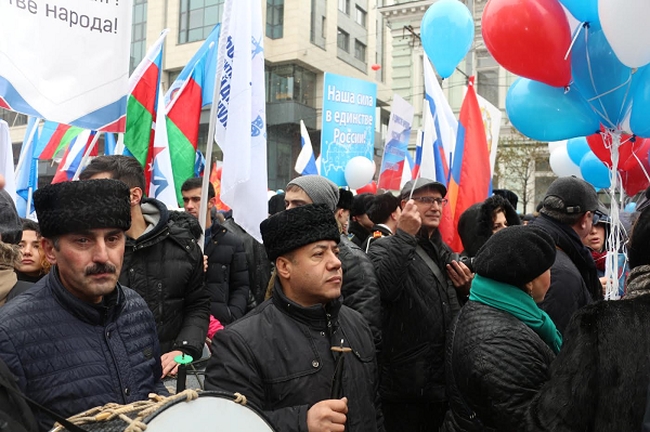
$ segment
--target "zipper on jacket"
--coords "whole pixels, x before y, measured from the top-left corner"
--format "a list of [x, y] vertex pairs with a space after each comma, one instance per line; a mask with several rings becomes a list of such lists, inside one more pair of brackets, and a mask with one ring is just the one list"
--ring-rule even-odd
[[123, 404], [127, 404], [128, 400], [126, 399], [125, 388], [123, 384], [121, 374], [119, 369], [117, 360], [109, 339], [111, 338], [110, 334], [118, 331], [116, 326], [114, 329], [110, 330], [106, 327], [103, 327], [103, 334], [105, 342], [106, 343], [112, 358], [118, 380], [119, 386], [119, 393]]

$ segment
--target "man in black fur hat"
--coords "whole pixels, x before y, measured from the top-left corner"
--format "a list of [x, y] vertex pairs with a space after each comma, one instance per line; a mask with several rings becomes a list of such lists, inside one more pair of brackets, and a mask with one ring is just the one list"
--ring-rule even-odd
[[582, 238], [588, 235], [593, 225], [602, 215], [597, 195], [593, 186], [581, 179], [572, 176], [558, 178], [549, 187], [543, 200], [540, 215], [532, 224], [542, 228], [554, 239], [558, 252], [551, 270], [551, 285], [545, 299], [539, 306], [551, 316], [558, 330], [563, 333], [573, 313], [582, 307], [592, 302], [603, 298], [601, 285], [595, 264], [590, 252], [582, 242]]
[[377, 392], [376, 365], [372, 335], [366, 322], [357, 312], [344, 306], [341, 299], [342, 271], [338, 257], [339, 231], [332, 210], [324, 205], [305, 205], [273, 215], [261, 224], [261, 231], [268, 257], [275, 263], [277, 271], [272, 297], [246, 316], [216, 334], [213, 342], [215, 355], [209, 361], [206, 372], [206, 389], [217, 389], [241, 393], [262, 410], [276, 430], [285, 432], [346, 430], [350, 432], [383, 430], [380, 412], [375, 406]]
[[[64, 417], [112, 402], [126, 404], [147, 398], [150, 392], [165, 392], [160, 380], [161, 375], [160, 350], [153, 316], [144, 300], [135, 292], [119, 284], [118, 279], [122, 265], [125, 243], [125, 232], [131, 225], [128, 187], [121, 182], [113, 180], [94, 180], [85, 182], [66, 182], [47, 186], [35, 192], [34, 201], [43, 237], [41, 243], [45, 256], [53, 266], [51, 271], [31, 288], [0, 309], [0, 357], [15, 376], [18, 386], [28, 397]], [[49, 430], [55, 420], [43, 412], [35, 411], [40, 430]]]
[[122, 181], [130, 188], [131, 226], [127, 232], [124, 263], [120, 277], [120, 282], [136, 291], [145, 299], [155, 317], [162, 353], [163, 376], [174, 374], [178, 365], [173, 359], [182, 354], [188, 354], [197, 360], [202, 354], [208, 327], [210, 310], [209, 295], [205, 285], [203, 255], [197, 241], [201, 234], [201, 229], [197, 219], [188, 213], [169, 211], [163, 203], [155, 199], [144, 197], [145, 189], [144, 169], [135, 158], [119, 155], [96, 157], [80, 175], [81, 180], [91, 179], [110, 178]]

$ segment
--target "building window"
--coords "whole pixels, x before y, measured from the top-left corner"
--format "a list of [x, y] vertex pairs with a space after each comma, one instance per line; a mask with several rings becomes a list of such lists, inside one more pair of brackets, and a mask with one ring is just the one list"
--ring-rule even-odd
[[224, 0], [180, 0], [180, 11], [179, 42], [180, 44], [197, 41], [205, 40], [213, 29], [215, 25], [221, 22]]
[[499, 97], [498, 74], [498, 69], [477, 70], [477, 93], [483, 97], [497, 108], [499, 107]]
[[321, 33], [321, 37], [324, 39], [326, 39], [327, 33], [327, 20], [325, 16], [322, 16], [322, 22]]
[[284, 4], [284, 0], [267, 0], [267, 7], [266, 30], [266, 36], [272, 39], [278, 39], [283, 37], [283, 26]]
[[348, 15], [350, 15], [350, 0], [338, 0], [338, 10]]
[[365, 63], [366, 61], [366, 45], [357, 40], [355, 40], [355, 53], [354, 51], [355, 58]]
[[133, 5], [132, 31], [131, 40], [130, 67], [130, 73], [132, 73], [146, 54], [146, 32], [147, 10], [147, 0], [134, 0]]
[[358, 6], [356, 6], [355, 11], [355, 22], [361, 26], [365, 28], [366, 26], [366, 21], [367, 15], [366, 11], [365, 11]]
[[337, 43], [338, 48], [344, 50], [345, 52], [349, 52], [349, 47], [350, 37], [348, 33], [338, 28]]
[[19, 114], [19, 113], [2, 108], [0, 108], [0, 120], [6, 121], [9, 127], [25, 125], [28, 123], [28, 116], [23, 114]]
[[270, 68], [266, 71], [267, 87], [267, 102], [272, 103], [294, 101], [311, 107], [315, 107], [316, 74], [299, 66], [293, 65], [283, 65]]

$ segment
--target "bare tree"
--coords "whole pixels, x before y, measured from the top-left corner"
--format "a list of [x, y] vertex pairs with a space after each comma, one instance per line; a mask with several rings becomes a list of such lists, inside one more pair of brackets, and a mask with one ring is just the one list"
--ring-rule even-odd
[[518, 194], [524, 213], [529, 212], [529, 201], [535, 205], [536, 196], [536, 176], [542, 171], [545, 177], [548, 170], [548, 147], [546, 143], [531, 140], [516, 132], [515, 133], [500, 137], [495, 166], [495, 172], [493, 184], [497, 184], [501, 188], [507, 188]]

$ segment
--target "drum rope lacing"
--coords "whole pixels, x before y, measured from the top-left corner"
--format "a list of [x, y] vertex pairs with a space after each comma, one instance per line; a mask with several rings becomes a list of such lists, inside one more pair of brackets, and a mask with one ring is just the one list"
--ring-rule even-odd
[[[122, 405], [114, 403], [109, 403], [103, 406], [92, 408], [69, 418], [73, 424], [78, 425], [108, 421], [118, 417], [128, 425], [123, 432], [142, 432], [146, 430], [148, 426], [142, 421], [146, 418], [157, 411], [165, 405], [181, 400], [189, 402], [200, 397], [196, 390], [186, 389], [185, 391], [168, 397], [158, 395], [153, 393], [149, 394], [149, 400], [137, 401], [127, 405]], [[243, 395], [235, 394], [243, 398], [243, 402], [234, 401], [246, 405], [246, 399]], [[138, 411], [137, 417], [133, 418], [126, 415]]]

